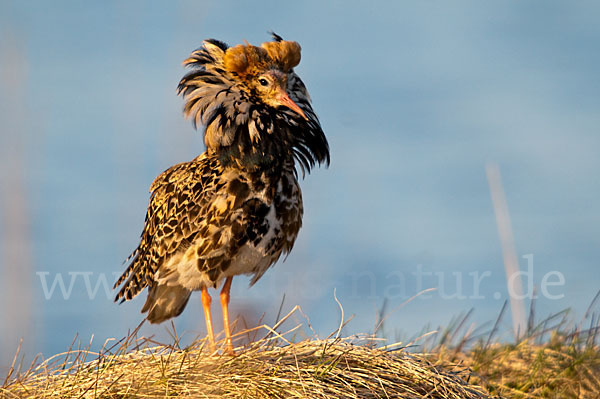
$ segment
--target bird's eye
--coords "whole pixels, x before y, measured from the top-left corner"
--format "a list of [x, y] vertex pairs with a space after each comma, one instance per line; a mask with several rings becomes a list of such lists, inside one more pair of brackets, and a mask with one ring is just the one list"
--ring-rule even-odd
[[266, 79], [262, 78], [258, 80], [261, 85], [263, 86], [267, 86], [269, 82]]

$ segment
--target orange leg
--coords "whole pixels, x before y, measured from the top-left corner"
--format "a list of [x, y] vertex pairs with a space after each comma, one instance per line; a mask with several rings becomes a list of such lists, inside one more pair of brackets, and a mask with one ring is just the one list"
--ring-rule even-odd
[[210, 308], [212, 300], [208, 292], [206, 287], [201, 287], [201, 297], [206, 323], [209, 340], [209, 343], [211, 352], [215, 352], [216, 348], [212, 323], [211, 310]]
[[230, 290], [232, 281], [232, 277], [228, 277], [225, 282], [221, 291], [220, 296], [221, 303], [223, 312], [224, 328], [226, 337], [226, 348], [227, 352], [231, 355], [235, 354], [233, 347], [230, 328], [228, 307], [230, 299]]

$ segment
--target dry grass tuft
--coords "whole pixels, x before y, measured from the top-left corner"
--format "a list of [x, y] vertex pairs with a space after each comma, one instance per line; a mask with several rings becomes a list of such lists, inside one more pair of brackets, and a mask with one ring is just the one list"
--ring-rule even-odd
[[415, 398], [487, 398], [481, 389], [468, 385], [462, 377], [468, 377], [468, 373], [446, 371], [421, 356], [407, 354], [401, 350], [387, 351], [367, 347], [349, 339], [305, 341], [284, 346], [274, 346], [268, 339], [256, 342], [234, 357], [208, 354], [203, 348], [203, 340], [190, 348], [182, 349], [166, 346], [157, 346], [132, 351], [126, 354], [100, 353], [92, 362], [82, 362], [84, 353], [73, 351], [62, 356], [75, 356], [76, 361], [56, 363], [45, 362], [27, 375], [8, 383], [2, 388], [0, 396], [7, 398], [16, 397], [45, 398], [147, 398], [162, 397], [227, 398], [247, 397], [252, 398], [288, 398], [292, 397], [313, 398], [379, 398], [392, 397]]
[[574, 323], [570, 320], [568, 309], [558, 312], [537, 323], [535, 321], [535, 309], [532, 302], [527, 329], [524, 333], [524, 338], [513, 343], [502, 342], [494, 338], [506, 307], [506, 302], [491, 331], [473, 335], [472, 329], [465, 330], [470, 313], [461, 319], [457, 319], [440, 337], [440, 341], [427, 343], [431, 349], [429, 358], [438, 365], [448, 368], [458, 365], [461, 369], [468, 368], [474, 372], [471, 382], [482, 386], [492, 394], [508, 398], [600, 398], [600, 345], [598, 341], [600, 329], [600, 320], [596, 313], [592, 311], [595, 304], [600, 298], [600, 291], [590, 305], [582, 321]]
[[[492, 395], [509, 398], [600, 398], [600, 346], [598, 342], [600, 318], [591, 312], [583, 318], [591, 320], [586, 328], [583, 322], [572, 324], [567, 317], [569, 311], [562, 311], [535, 324], [533, 307], [524, 340], [505, 344], [496, 337], [506, 304], [489, 332], [469, 325], [470, 312], [444, 329], [429, 332], [418, 337], [420, 353], [411, 353], [416, 347], [398, 344], [376, 347], [382, 340], [369, 335], [338, 339], [344, 323], [327, 339], [310, 339], [294, 342], [294, 337], [303, 335], [299, 325], [283, 333], [276, 332], [296, 312], [304, 315], [297, 306], [272, 328], [265, 325], [236, 334], [238, 339], [247, 335], [252, 343], [237, 349], [237, 356], [210, 354], [206, 349], [206, 340], [197, 340], [188, 347], [180, 347], [180, 339], [173, 329], [173, 345], [161, 345], [149, 338], [137, 338], [136, 331], [111, 347], [105, 346], [98, 354], [86, 349], [72, 349], [21, 372], [15, 366], [0, 389], [0, 398], [158, 398], [181, 397], [204, 398], [414, 398], [488, 398]], [[262, 332], [267, 335], [257, 341], [250, 336]]]
[[78, 349], [54, 357], [6, 382], [0, 390], [0, 398], [28, 397], [33, 398], [149, 398], [182, 397], [205, 398], [395, 398], [487, 398], [485, 391], [466, 382], [470, 375], [465, 369], [449, 370], [435, 364], [422, 355], [410, 354], [402, 349], [373, 348], [373, 337], [333, 338], [322, 340], [315, 339], [292, 343], [287, 338], [296, 328], [282, 335], [267, 327], [269, 332], [266, 337], [237, 350], [237, 356], [210, 354], [205, 350], [205, 340], [200, 340], [186, 348], [179, 348], [176, 340], [175, 345], [156, 345], [150, 340], [128, 338], [116, 348], [105, 348], [99, 353]]
[[600, 352], [597, 347], [581, 348], [575, 345], [551, 344], [537, 345], [527, 339], [517, 344], [494, 344], [488, 347], [477, 347], [468, 352], [455, 352], [445, 348], [436, 354], [438, 364], [450, 368], [450, 359], [462, 368], [467, 367], [474, 372], [472, 382], [481, 385], [494, 394], [512, 398], [598, 398], [600, 394]]

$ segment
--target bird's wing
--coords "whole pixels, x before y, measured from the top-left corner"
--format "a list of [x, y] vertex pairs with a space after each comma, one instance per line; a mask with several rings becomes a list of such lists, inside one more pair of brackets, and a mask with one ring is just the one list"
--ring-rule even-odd
[[125, 271], [115, 284], [115, 288], [123, 284], [114, 301], [131, 299], [147, 286], [152, 284], [154, 275], [165, 260], [178, 251], [187, 249], [202, 231], [202, 225], [206, 224], [204, 215], [214, 196], [221, 176], [221, 169], [216, 159], [203, 155], [190, 162], [182, 163], [170, 168], [157, 177], [151, 186], [151, 195], [139, 246], [134, 252], [130, 263]]

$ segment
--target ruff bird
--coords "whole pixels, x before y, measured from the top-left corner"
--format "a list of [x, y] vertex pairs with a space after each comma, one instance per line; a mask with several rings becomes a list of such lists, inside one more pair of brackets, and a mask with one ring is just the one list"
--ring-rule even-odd
[[220, 41], [212, 39], [207, 40], [183, 62], [190, 70], [179, 83], [178, 92], [184, 99], [184, 115], [191, 119], [195, 127], [204, 126], [205, 152], [191, 161], [172, 166], [156, 178], [149, 189], [151, 193], [140, 243], [127, 260], [128, 266], [114, 286], [120, 288], [115, 299], [121, 303], [131, 299], [148, 286], [148, 296], [142, 309], [150, 323], [160, 323], [182, 313], [193, 291], [200, 290], [211, 350], [215, 350], [215, 345], [208, 288], [216, 288], [224, 281], [220, 294], [227, 351], [233, 353], [228, 309], [231, 283], [234, 275], [251, 275], [250, 286], [257, 282], [269, 267], [291, 251], [302, 223], [303, 207], [298, 172], [303, 176], [317, 164], [330, 164], [329, 147], [305, 86], [293, 69], [300, 62], [301, 52], [300, 44], [273, 34], [273, 40], [256, 47], [247, 43], [231, 47]]

